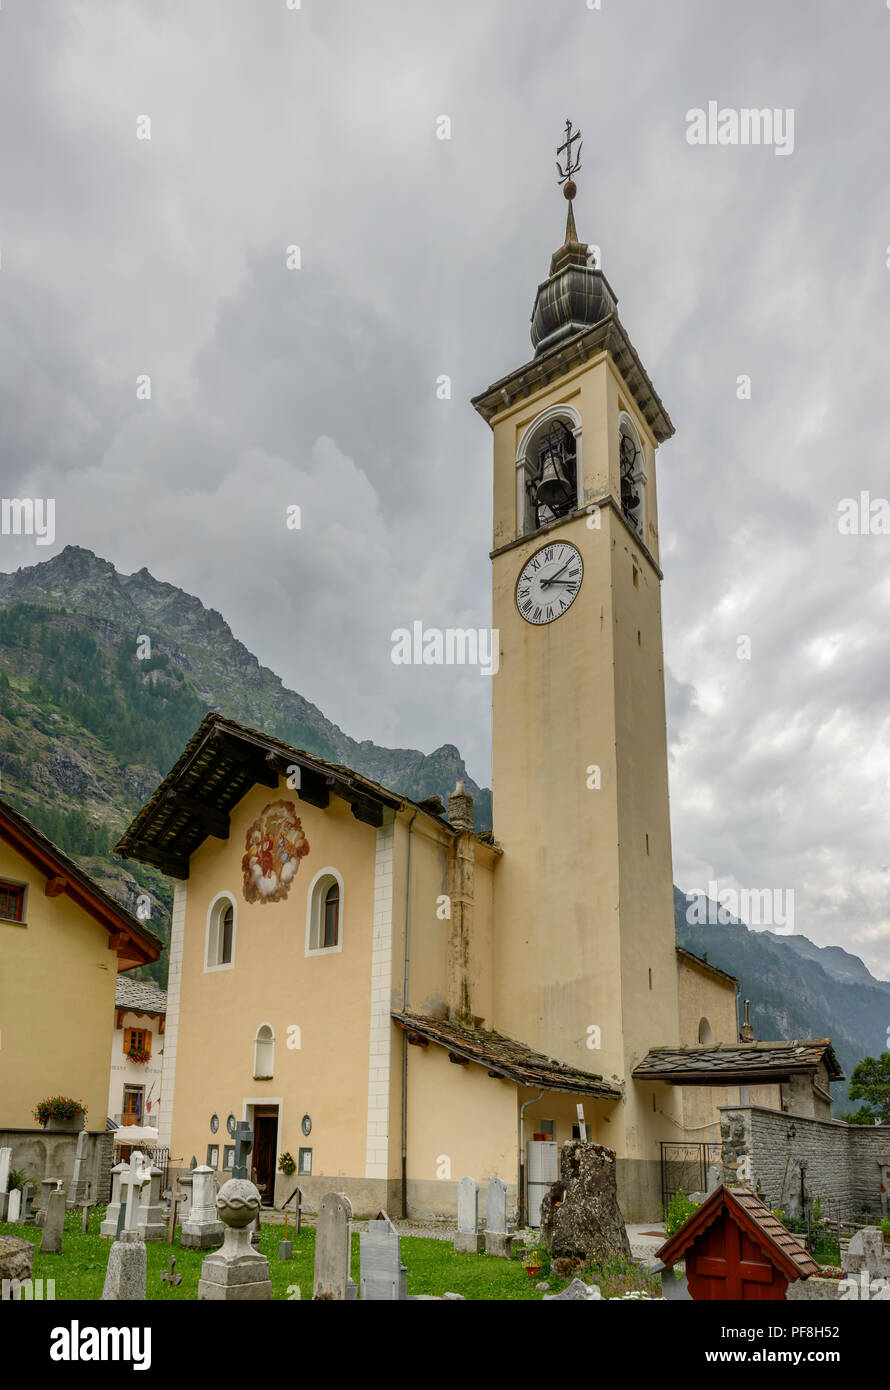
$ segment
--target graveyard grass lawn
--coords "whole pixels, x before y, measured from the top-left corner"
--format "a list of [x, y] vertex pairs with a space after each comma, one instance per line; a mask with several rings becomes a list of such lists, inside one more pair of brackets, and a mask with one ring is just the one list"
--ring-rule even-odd
[[[451, 1241], [404, 1236], [401, 1241], [401, 1260], [407, 1267], [407, 1293], [441, 1295], [447, 1291], [462, 1294], [467, 1300], [538, 1300], [542, 1298], [520, 1261], [454, 1253]], [[11, 1234], [31, 1241], [36, 1245], [33, 1280], [55, 1280], [55, 1300], [101, 1300], [111, 1242], [97, 1233], [106, 1209], [93, 1207], [90, 1214], [90, 1234], [82, 1235], [82, 1208], [66, 1211], [62, 1254], [40, 1254], [41, 1228], [0, 1223], [0, 1234]], [[196, 1300], [202, 1262], [209, 1251], [180, 1250], [178, 1233], [173, 1247], [164, 1242], [147, 1242], [147, 1300]], [[299, 1237], [289, 1236], [293, 1242], [293, 1259], [282, 1262], [277, 1259], [278, 1242], [284, 1237], [281, 1225], [262, 1225], [259, 1248], [268, 1259], [274, 1299], [312, 1299], [315, 1235], [314, 1228], [304, 1227]], [[176, 1273], [182, 1276], [181, 1284], [172, 1287], [159, 1278], [168, 1268], [171, 1255], [176, 1258]], [[359, 1281], [359, 1236], [353, 1233], [351, 1275]], [[550, 1276], [551, 1293], [564, 1287], [564, 1282]]]

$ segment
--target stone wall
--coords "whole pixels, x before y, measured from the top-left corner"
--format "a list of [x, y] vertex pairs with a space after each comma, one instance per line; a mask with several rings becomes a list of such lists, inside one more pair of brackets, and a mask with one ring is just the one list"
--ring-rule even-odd
[[[62, 1179], [64, 1190], [68, 1193], [73, 1179], [78, 1133], [49, 1133], [39, 1128], [34, 1130], [14, 1129], [0, 1129], [0, 1147], [10, 1147], [12, 1151], [11, 1167], [21, 1171], [38, 1186], [44, 1178]], [[86, 1180], [91, 1182], [92, 1199], [103, 1203], [107, 1201], [110, 1189], [110, 1173], [112, 1164], [113, 1134], [105, 1131], [88, 1132], [82, 1169], [80, 1190], [76, 1196], [82, 1197]]]
[[[724, 1168], [727, 1181], [735, 1181], [738, 1159], [743, 1153], [751, 1156], [753, 1178], [772, 1207], [780, 1203], [799, 1170], [799, 1160], [807, 1159], [806, 1184], [810, 1194], [822, 1193], [827, 1199], [857, 1206], [867, 1204], [877, 1213], [882, 1207], [881, 1164], [890, 1165], [890, 1128], [850, 1125], [843, 1122], [769, 1110], [754, 1106], [733, 1106], [720, 1108]], [[793, 1140], [786, 1137], [793, 1121], [796, 1131]]]

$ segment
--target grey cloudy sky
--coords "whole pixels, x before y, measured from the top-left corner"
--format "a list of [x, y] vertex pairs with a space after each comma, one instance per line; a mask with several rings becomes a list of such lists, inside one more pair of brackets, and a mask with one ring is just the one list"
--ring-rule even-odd
[[[530, 357], [528, 314], [564, 225], [552, 154], [567, 114], [585, 133], [576, 212], [580, 236], [599, 245], [623, 320], [678, 429], [661, 453], [660, 500], [675, 878], [683, 886], [795, 889], [797, 931], [860, 953], [877, 974], [890, 975], [889, 537], [839, 535], [838, 502], [863, 490], [885, 497], [890, 208], [887, 138], [890, 11], [876, 0], [767, 0], [742, 6], [705, 0], [546, 0], [305, 0], [298, 11], [279, 0], [5, 0], [0, 16], [0, 397], [4, 494], [56, 497], [56, 546], [4, 537], [1, 562], [11, 570], [76, 542], [130, 572], [143, 566], [220, 610], [249, 649], [353, 736], [426, 749], [457, 742], [478, 782], [490, 781], [490, 682], [475, 671], [393, 667], [389, 636], [397, 625], [482, 626], [489, 624], [490, 434], [467, 398]], [[688, 145], [686, 111], [712, 100], [728, 107], [794, 108], [795, 150]], [[302, 532], [284, 528], [289, 503], [303, 507]], [[152, 401], [135, 399], [139, 374], [151, 374]], [[452, 377], [452, 401], [435, 398], [439, 374]], [[288, 272], [285, 248], [299, 244], [303, 268]], [[751, 375], [752, 399], [737, 400], [738, 375]], [[452, 139], [436, 139], [436, 117], [451, 117]], [[151, 116], [151, 141], [136, 139], [138, 116]], [[750, 637], [751, 660], [736, 657], [741, 635]]]

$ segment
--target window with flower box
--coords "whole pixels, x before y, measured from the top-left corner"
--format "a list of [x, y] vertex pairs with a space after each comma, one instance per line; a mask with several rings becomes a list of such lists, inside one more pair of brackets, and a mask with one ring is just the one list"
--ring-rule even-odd
[[127, 1056], [135, 1056], [147, 1061], [151, 1055], [151, 1042], [152, 1036], [151, 1031], [143, 1028], [125, 1028], [123, 1050]]

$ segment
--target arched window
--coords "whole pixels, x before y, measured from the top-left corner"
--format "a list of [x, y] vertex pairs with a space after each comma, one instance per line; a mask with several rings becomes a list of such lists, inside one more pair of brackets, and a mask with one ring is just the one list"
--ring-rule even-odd
[[329, 887], [325, 895], [324, 912], [324, 928], [322, 944], [324, 948], [329, 948], [337, 945], [339, 936], [339, 909], [340, 903], [338, 882], [334, 881]]
[[524, 431], [517, 452], [517, 530], [519, 535], [530, 534], [554, 521], [571, 514], [582, 505], [583, 483], [581, 460], [581, 418], [577, 410], [567, 405], [557, 405], [542, 412]]
[[311, 954], [338, 951], [342, 946], [342, 940], [344, 897], [342, 877], [336, 869], [328, 867], [317, 873], [308, 890], [307, 913], [307, 930], [306, 953]]
[[227, 894], [220, 894], [212, 902], [208, 913], [205, 970], [232, 968], [234, 961], [236, 915], [234, 899]]
[[631, 418], [625, 411], [619, 415], [619, 457], [620, 501], [622, 513], [641, 539], [645, 539], [645, 487], [646, 481], [645, 456], [638, 432]]
[[274, 1073], [274, 1050], [275, 1040], [273, 1028], [268, 1024], [262, 1024], [257, 1031], [254, 1042], [254, 1062], [253, 1073], [254, 1079], [271, 1079]]
[[706, 1045], [712, 1044], [714, 1040], [711, 1026], [709, 1021], [706, 1017], [702, 1017], [699, 1024], [698, 1035], [699, 1044]]

